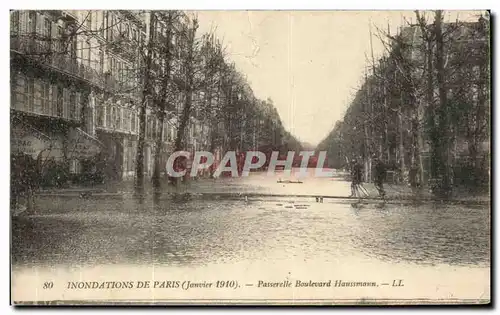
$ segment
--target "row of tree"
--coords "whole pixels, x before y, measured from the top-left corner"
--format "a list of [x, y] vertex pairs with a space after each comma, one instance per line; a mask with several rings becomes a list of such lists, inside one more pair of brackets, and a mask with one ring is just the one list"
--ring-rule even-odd
[[444, 22], [443, 11], [436, 11], [430, 14], [415, 11], [417, 24], [407, 24], [395, 35], [379, 30], [377, 35], [386, 48], [386, 54], [376, 63], [372, 56], [370, 62], [372, 67], [366, 71], [364, 81], [346, 112], [343, 121], [337, 122], [334, 128], [318, 147], [329, 152], [331, 167], [342, 167], [352, 158], [361, 158], [365, 167], [366, 180], [370, 180], [371, 160], [374, 155], [381, 157], [398, 175], [399, 179], [414, 185], [428, 183], [435, 193], [449, 194], [454, 186], [461, 184], [471, 188], [489, 183], [490, 90], [490, 25], [488, 14], [473, 22]]
[[[300, 151], [300, 144], [283, 126], [277, 111], [270, 99], [262, 100], [256, 98], [247, 80], [227, 58], [223, 44], [215, 35], [213, 31], [197, 36], [198, 22], [196, 16], [188, 16], [182, 11], [149, 11], [149, 36], [144, 50], [142, 71], [142, 100], [139, 110], [139, 138], [136, 165], [137, 186], [140, 187], [144, 181], [144, 162], [143, 149], [145, 142], [146, 109], [151, 108], [156, 114], [161, 127], [166, 117], [174, 118], [176, 122], [176, 134], [173, 146], [174, 151], [186, 150], [187, 146], [187, 129], [192, 118], [200, 124], [209, 127], [208, 146], [204, 149], [213, 152], [217, 149], [224, 151], [232, 150], [239, 151], [256, 150], [264, 146], [283, 151], [291, 149]], [[161, 129], [156, 138], [153, 182], [155, 186], [160, 186], [160, 175], [164, 167], [162, 160], [163, 137]]]
[[[176, 10], [160, 11], [137, 11], [111, 10], [107, 11], [11, 11], [11, 48], [18, 50], [30, 58], [49, 65], [64, 63], [64, 68], [74, 74], [78, 73], [92, 83], [92, 89], [82, 88], [85, 93], [95, 92], [100, 104], [115, 104], [119, 100], [120, 106], [127, 106], [136, 111], [139, 117], [138, 140], [136, 155], [136, 177], [137, 187], [142, 188], [145, 178], [144, 149], [147, 139], [146, 134], [148, 115], [155, 115], [158, 122], [154, 135], [154, 160], [153, 183], [159, 187], [166, 148], [163, 125], [166, 120], [175, 126], [175, 135], [171, 150], [178, 151], [188, 149], [188, 134], [194, 120], [199, 125], [208, 127], [208, 145], [204, 150], [241, 151], [254, 150], [263, 147], [284, 151], [302, 149], [299, 141], [285, 130], [271, 99], [260, 100], [254, 94], [246, 78], [227, 57], [223, 42], [216, 37], [215, 30], [199, 35], [197, 15]], [[126, 63], [119, 61], [112, 56], [120, 56]], [[46, 25], [53, 26], [48, 31]]]

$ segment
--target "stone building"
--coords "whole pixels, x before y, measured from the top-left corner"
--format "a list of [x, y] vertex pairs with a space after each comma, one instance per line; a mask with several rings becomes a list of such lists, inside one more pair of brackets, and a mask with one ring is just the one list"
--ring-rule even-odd
[[[21, 10], [10, 12], [11, 28], [11, 150], [13, 154], [27, 154], [44, 165], [51, 165], [58, 170], [63, 182], [71, 178], [78, 182], [86, 173], [98, 171], [105, 180], [131, 179], [134, 175], [139, 127], [138, 106], [141, 102], [143, 84], [142, 80], [143, 50], [149, 37], [148, 13], [131, 11], [66, 11], [62, 10], [40, 11]], [[148, 107], [146, 120], [145, 173], [151, 176], [153, 167], [154, 139], [163, 127], [164, 155], [168, 154], [175, 135], [174, 119], [166, 119], [164, 125], [160, 127], [154, 111]], [[161, 35], [164, 31], [163, 23], [158, 23], [156, 32]], [[155, 54], [154, 64], [161, 68], [161, 59]]]

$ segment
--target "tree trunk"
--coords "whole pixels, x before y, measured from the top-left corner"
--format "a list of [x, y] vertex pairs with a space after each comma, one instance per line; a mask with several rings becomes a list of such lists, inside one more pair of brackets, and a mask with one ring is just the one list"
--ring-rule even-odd
[[144, 85], [142, 98], [140, 106], [139, 119], [139, 132], [137, 148], [136, 163], [136, 186], [137, 190], [142, 190], [144, 187], [144, 149], [145, 143], [146, 121], [146, 108], [149, 96], [151, 91], [150, 72], [152, 60], [153, 37], [155, 28], [155, 16], [153, 10], [150, 14], [149, 36], [144, 77]]
[[452, 178], [452, 159], [450, 149], [451, 137], [452, 133], [450, 131], [451, 126], [449, 122], [449, 113], [447, 97], [447, 91], [445, 79], [444, 58], [444, 43], [442, 27], [442, 19], [443, 21], [442, 11], [438, 10], [435, 14], [435, 28], [436, 50], [436, 69], [439, 100], [439, 113], [438, 117], [439, 121], [438, 125], [440, 134], [440, 144], [439, 148], [440, 154], [440, 166], [442, 180], [440, 182], [440, 187], [441, 193], [447, 195], [451, 192]]
[[383, 138], [385, 149], [385, 158], [387, 162], [391, 162], [390, 152], [389, 139], [388, 124], [389, 116], [393, 116], [388, 114], [390, 113], [389, 104], [390, 100], [387, 94], [387, 87], [384, 79], [383, 83], [383, 87], [384, 107], [384, 118], [383, 122], [384, 126], [383, 131]]
[[[175, 141], [174, 150], [175, 152], [182, 151], [183, 147], [183, 141], [185, 137], [185, 133], [186, 127], [189, 121], [191, 109], [192, 99], [192, 92], [190, 88], [186, 89], [186, 96], [183, 108], [183, 110], [179, 126], [178, 127]], [[176, 186], [180, 177], [174, 177], [176, 178], [172, 178], [172, 181]]]
[[[418, 173], [419, 181], [420, 185], [423, 185], [424, 181], [424, 171], [423, 156], [422, 152], [424, 149], [424, 142], [423, 135], [422, 124], [419, 123], [417, 133], [417, 142], [419, 150], [418, 151], [417, 161], [418, 165]], [[424, 121], [423, 120], [423, 112], [424, 108], [423, 107], [422, 102], [419, 101], [417, 104], [418, 104], [417, 113], [417, 118], [418, 122]]]
[[[186, 127], [188, 123], [191, 113], [193, 85], [193, 79], [194, 55], [194, 44], [196, 28], [190, 30], [188, 41], [188, 50], [185, 63], [185, 70], [186, 68], [185, 77], [185, 96], [182, 113], [176, 136], [174, 147], [174, 151], [181, 151], [183, 148], [183, 140], [185, 136]], [[178, 177], [172, 180], [174, 184], [178, 184]]]
[[369, 182], [371, 173], [371, 164], [369, 135], [368, 124], [369, 120], [367, 107], [371, 108], [371, 95], [370, 84], [368, 81], [368, 77], [365, 72], [365, 82], [367, 82], [367, 87], [366, 102], [363, 102], [363, 117], [364, 139], [364, 148], [363, 152], [364, 166], [364, 172], [365, 182]]
[[161, 187], [161, 171], [162, 167], [161, 162], [161, 157], [163, 146], [163, 127], [165, 118], [165, 114], [164, 110], [158, 110], [158, 118], [160, 129], [155, 142], [154, 168], [153, 175], [152, 179], [153, 187], [157, 189]]
[[438, 180], [441, 167], [441, 161], [439, 156], [440, 146], [439, 130], [436, 124], [436, 113], [437, 115], [436, 107], [434, 103], [434, 89], [433, 66], [433, 53], [432, 40], [428, 37], [427, 42], [426, 56], [427, 66], [427, 76], [426, 97], [426, 101], [428, 109], [427, 116], [428, 117], [427, 126], [429, 133], [431, 146], [430, 151], [430, 179], [434, 181]]
[[404, 130], [403, 117], [402, 119], [403, 113], [402, 115], [403, 107], [403, 93], [401, 88], [400, 100], [400, 104], [398, 112], [398, 119], [399, 141], [399, 156], [400, 162], [399, 160], [400, 172], [400, 182], [404, 182], [405, 178], [404, 174], [406, 173], [405, 156], [404, 137]]
[[174, 12], [168, 12], [166, 31], [165, 52], [164, 56], [165, 60], [165, 71], [162, 82], [162, 95], [158, 105], [157, 116], [161, 130], [157, 136], [156, 142], [154, 164], [154, 168], [152, 181], [154, 189], [159, 189], [161, 186], [161, 171], [162, 167], [161, 162], [161, 157], [164, 140], [163, 128], [165, 120], [167, 106], [166, 105], [171, 73], [171, 54], [170, 47], [172, 31], [173, 16]]

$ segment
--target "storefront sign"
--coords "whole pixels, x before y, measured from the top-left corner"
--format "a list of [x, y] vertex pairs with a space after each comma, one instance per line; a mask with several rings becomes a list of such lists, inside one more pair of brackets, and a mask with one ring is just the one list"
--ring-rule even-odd
[[72, 130], [69, 137], [67, 153], [68, 158], [73, 159], [86, 159], [93, 158], [101, 152], [101, 147], [99, 141], [83, 131], [77, 128]]
[[31, 156], [36, 159], [42, 151], [49, 151], [51, 148], [51, 142], [50, 138], [31, 128], [20, 126], [14, 126], [11, 132], [11, 153], [23, 153]]

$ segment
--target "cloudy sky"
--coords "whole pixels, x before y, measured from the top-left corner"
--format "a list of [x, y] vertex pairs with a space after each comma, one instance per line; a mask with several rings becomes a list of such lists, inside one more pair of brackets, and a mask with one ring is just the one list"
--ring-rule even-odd
[[[403, 24], [405, 19], [415, 21], [414, 13], [409, 11], [199, 11], [200, 33], [215, 28], [218, 37], [223, 39], [228, 53], [228, 58], [234, 61], [238, 69], [246, 75], [257, 97], [264, 99], [270, 97], [274, 102], [286, 128], [301, 140], [315, 144], [319, 143], [342, 117], [357, 88], [361, 84], [365, 67], [368, 63], [367, 57], [371, 57], [370, 44], [370, 22], [372, 26], [373, 51], [376, 58], [384, 52], [384, 48], [377, 36], [377, 28], [385, 30], [389, 27], [393, 33]], [[446, 13], [447, 20], [468, 19], [480, 12], [451, 11]]]

